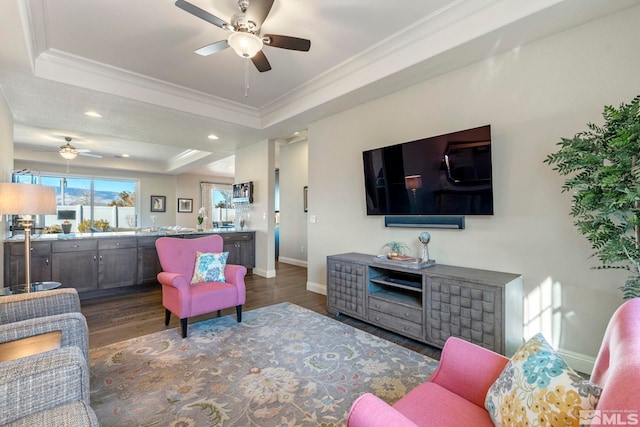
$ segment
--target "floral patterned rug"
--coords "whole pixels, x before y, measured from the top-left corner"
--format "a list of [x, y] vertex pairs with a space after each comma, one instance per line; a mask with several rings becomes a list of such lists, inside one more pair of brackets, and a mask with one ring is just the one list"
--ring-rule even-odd
[[183, 427], [220, 426], [343, 426], [349, 409], [354, 399], [365, 392], [371, 392], [392, 404], [417, 385], [425, 381], [438, 363], [427, 357], [291, 303], [283, 303], [243, 313], [243, 323], [237, 323], [234, 315], [189, 324], [189, 337], [183, 340], [176, 328], [90, 350], [91, 404], [102, 426], [160, 426]]

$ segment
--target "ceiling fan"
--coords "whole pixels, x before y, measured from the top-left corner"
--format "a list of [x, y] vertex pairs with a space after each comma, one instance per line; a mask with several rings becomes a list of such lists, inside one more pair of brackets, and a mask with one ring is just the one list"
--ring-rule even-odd
[[89, 149], [78, 149], [71, 145], [72, 137], [65, 137], [66, 144], [59, 147], [59, 151], [60, 156], [67, 160], [72, 160], [78, 155], [97, 158], [102, 158], [102, 156], [97, 154], [92, 154]]
[[263, 46], [267, 46], [300, 51], [309, 51], [311, 42], [307, 39], [281, 35], [269, 34], [260, 35], [260, 28], [270, 11], [274, 0], [238, 0], [238, 6], [241, 12], [234, 15], [229, 23], [194, 5], [184, 0], [176, 0], [175, 5], [183, 10], [220, 28], [231, 32], [228, 38], [202, 47], [194, 52], [205, 57], [230, 47], [241, 57], [250, 58], [255, 67], [261, 72], [271, 71], [271, 66], [262, 50]]

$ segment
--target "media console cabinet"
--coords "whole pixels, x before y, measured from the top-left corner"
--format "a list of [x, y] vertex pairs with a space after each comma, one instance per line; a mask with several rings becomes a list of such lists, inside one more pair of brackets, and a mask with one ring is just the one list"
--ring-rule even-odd
[[521, 275], [515, 274], [437, 264], [426, 268], [416, 269], [373, 261], [376, 256], [358, 253], [346, 253], [327, 257], [327, 311], [334, 315], [344, 314], [427, 344], [442, 348], [448, 336], [456, 336], [504, 355], [512, 355], [523, 342], [523, 284]]
[[[108, 296], [130, 292], [140, 285], [157, 284], [156, 277], [161, 269], [154, 242], [161, 237], [196, 238], [219, 233], [223, 239], [223, 250], [229, 252], [228, 263], [244, 265], [249, 269], [255, 268], [255, 231], [207, 231], [205, 232], [168, 234], [163, 233], [108, 232], [102, 233], [78, 234], [73, 237], [60, 238], [56, 235], [42, 235], [31, 240], [31, 274], [33, 281], [54, 281], [62, 283], [62, 287], [72, 287], [77, 289], [81, 299], [85, 299]], [[25, 245], [24, 240], [4, 240], [4, 286], [12, 286], [24, 283], [25, 277], [25, 268], [24, 257]]]

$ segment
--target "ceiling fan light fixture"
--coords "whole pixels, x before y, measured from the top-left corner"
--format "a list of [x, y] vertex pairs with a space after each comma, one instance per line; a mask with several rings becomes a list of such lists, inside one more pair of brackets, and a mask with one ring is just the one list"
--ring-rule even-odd
[[77, 156], [77, 151], [74, 149], [70, 147], [65, 147], [63, 146], [60, 150], [59, 152], [60, 156], [67, 160], [71, 160], [76, 158]]
[[240, 57], [247, 58], [252, 58], [262, 49], [263, 45], [262, 39], [254, 34], [247, 32], [234, 32], [228, 38], [227, 42]]

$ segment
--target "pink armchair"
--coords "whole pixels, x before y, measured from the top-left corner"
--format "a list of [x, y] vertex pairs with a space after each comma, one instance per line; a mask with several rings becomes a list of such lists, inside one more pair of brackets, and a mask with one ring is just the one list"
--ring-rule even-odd
[[[443, 349], [439, 366], [428, 381], [416, 387], [392, 406], [370, 393], [359, 396], [352, 405], [346, 424], [351, 427], [385, 427], [389, 426], [406, 427], [426, 426], [443, 427], [476, 426], [494, 426], [488, 413], [485, 409], [485, 396], [506, 365], [509, 359], [503, 356], [454, 337], [447, 340]], [[596, 409], [610, 421], [614, 417], [628, 423], [615, 425], [636, 425], [640, 420], [640, 326], [640, 298], [635, 298], [624, 303], [613, 315], [607, 328], [590, 380], [603, 388]]]
[[219, 234], [195, 239], [163, 237], [157, 239], [156, 246], [159, 258], [163, 271], [156, 276], [162, 287], [162, 298], [165, 309], [165, 325], [169, 324], [171, 313], [179, 317], [181, 322], [182, 337], [187, 338], [187, 318], [235, 306], [238, 322], [242, 321], [242, 307], [246, 299], [246, 290], [244, 280], [247, 270], [245, 266], [226, 264], [224, 272], [225, 282], [206, 282], [190, 284], [196, 263], [196, 252], [209, 253], [219, 253], [223, 251], [223, 239]]

